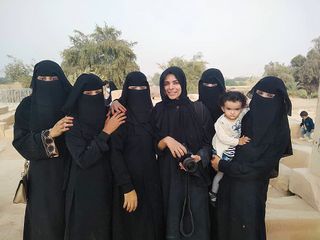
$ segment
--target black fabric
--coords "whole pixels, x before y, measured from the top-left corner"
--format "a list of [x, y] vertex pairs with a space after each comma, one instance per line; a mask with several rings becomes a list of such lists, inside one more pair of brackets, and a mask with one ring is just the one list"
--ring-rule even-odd
[[96, 95], [87, 95], [83, 94], [83, 91], [100, 90], [104, 84], [101, 79], [97, 76], [93, 74], [81, 74], [78, 78], [75, 83], [72, 91], [66, 103], [63, 107], [64, 112], [73, 115], [77, 116], [79, 121], [82, 126], [82, 130], [90, 135], [100, 133], [103, 127], [106, 116], [106, 108], [104, 104], [104, 98], [102, 92]]
[[[185, 143], [190, 151], [201, 156], [197, 171], [189, 176], [189, 185], [190, 203], [194, 225], [194, 232], [191, 237], [185, 238], [180, 232], [180, 223], [182, 215], [182, 211], [185, 197], [187, 180], [187, 173], [179, 169], [178, 160], [174, 158], [168, 148], [158, 152], [159, 166], [163, 196], [165, 228], [165, 239], [172, 239], [176, 240], [187, 239], [201, 239], [205, 240], [209, 239], [209, 229], [210, 223], [208, 209], [208, 186], [210, 182], [207, 170], [210, 160], [211, 141], [209, 132], [211, 132], [213, 127], [210, 115], [206, 107], [200, 102], [191, 102], [187, 96], [185, 75], [181, 69], [176, 67], [170, 67], [161, 74], [160, 81], [160, 90], [162, 98], [162, 102], [158, 103], [153, 110], [152, 117], [153, 130], [156, 137], [155, 145], [157, 146], [160, 140], [167, 136], [171, 136], [181, 143]], [[166, 97], [164, 89], [164, 79], [169, 74], [174, 74], [182, 88], [182, 93], [178, 100], [171, 100]], [[183, 222], [191, 223], [191, 219], [182, 219]], [[190, 229], [184, 229], [185, 232], [190, 232]], [[185, 217], [192, 217], [188, 213]]]
[[112, 176], [108, 153], [109, 149], [108, 141], [110, 136], [102, 131], [106, 117], [103, 94], [101, 93], [92, 96], [83, 94], [84, 90], [95, 90], [102, 89], [103, 82], [96, 75], [90, 74], [82, 74], [77, 80], [66, 104], [64, 110], [71, 113], [74, 117], [74, 126], [66, 133], [66, 143], [72, 157], [72, 161], [66, 200], [66, 224], [65, 239], [76, 240], [104, 240], [111, 239]]
[[[224, 78], [220, 70], [214, 68], [210, 68], [203, 72], [199, 81], [198, 85], [199, 99], [208, 109], [210, 113], [212, 119], [212, 123], [211, 140], [215, 134], [214, 124], [217, 120], [223, 113], [219, 103], [219, 100], [222, 94], [226, 91]], [[217, 223], [216, 219], [215, 214], [216, 209], [211, 206], [210, 204], [209, 208], [210, 212], [211, 224], [211, 239], [216, 239], [216, 227]], [[216, 173], [211, 167], [210, 172], [210, 178], [213, 179]], [[206, 84], [215, 84], [218, 86], [212, 87], [206, 86]]]
[[[61, 109], [71, 89], [71, 86], [64, 74], [60, 66], [56, 63], [47, 59], [36, 64], [34, 68], [31, 84], [32, 91], [31, 100], [31, 113], [30, 126], [31, 130], [36, 131], [51, 128], [57, 121], [63, 117], [63, 113]], [[51, 81], [44, 81], [36, 79], [39, 76], [57, 76], [59, 80]]]
[[[122, 102], [127, 109], [128, 110], [127, 115], [127, 121], [135, 125], [145, 123], [150, 123], [150, 116], [153, 105], [151, 100], [150, 89], [149, 84], [146, 77], [143, 73], [139, 72], [130, 72], [127, 76], [123, 86], [122, 94], [121, 96]], [[131, 90], [127, 88], [130, 86], [143, 86], [148, 87], [144, 90]]]
[[[223, 113], [219, 104], [219, 100], [220, 96], [224, 93], [226, 89], [225, 86], [225, 81], [220, 69], [210, 68], [203, 72], [203, 73], [198, 84], [199, 97], [199, 101], [200, 101], [208, 108], [212, 118], [214, 124], [216, 121]], [[205, 85], [206, 83], [213, 84], [217, 84], [217, 86], [215, 87], [209, 87]]]
[[[58, 64], [51, 61], [46, 60], [35, 65], [31, 86], [33, 91], [31, 96], [25, 97], [16, 109], [15, 117], [13, 146], [24, 158], [30, 161], [28, 184], [29, 190], [29, 197], [26, 208], [25, 216], [23, 240], [59, 240], [63, 239], [65, 226], [64, 217], [64, 211], [65, 195], [64, 186], [67, 176], [69, 156], [65, 146], [64, 135], [54, 139], [57, 148], [59, 152], [59, 157], [49, 158], [46, 153], [41, 138], [41, 132], [53, 127], [55, 123], [63, 117], [61, 107], [64, 102], [71, 87]], [[57, 76], [58, 80], [50, 82], [46, 82], [37, 80], [37, 76]]]
[[[269, 87], [264, 87], [265, 78], [259, 81], [254, 88], [253, 97], [251, 104], [253, 107], [244, 117], [242, 121], [242, 134], [251, 138], [250, 142], [242, 146], [237, 146], [235, 156], [231, 162], [223, 161], [219, 161], [219, 170], [224, 172], [224, 176], [220, 183], [218, 195], [218, 227], [219, 239], [230, 240], [236, 239], [257, 240], [266, 240], [265, 221], [265, 205], [267, 194], [269, 179], [277, 170], [279, 161], [281, 157], [292, 154], [289, 125], [287, 116], [290, 103], [285, 90], [283, 91], [282, 80], [272, 77], [266, 78], [274, 84]], [[256, 90], [261, 90], [267, 92], [277, 94], [273, 99], [269, 98], [261, 99], [256, 94]], [[268, 125], [268, 130], [262, 135], [263, 131], [256, 131], [254, 130], [262, 125]], [[255, 122], [260, 118], [261, 108], [264, 112], [263, 116], [265, 120], [261, 121], [259, 126]], [[275, 109], [276, 114], [269, 109]], [[268, 117], [266, 113], [270, 114]]]
[[[150, 112], [152, 108], [149, 86], [147, 81], [145, 75], [140, 72], [132, 72], [127, 75], [123, 88], [122, 97], [124, 105], [127, 109], [127, 117], [128, 121], [117, 129], [111, 138], [111, 160], [114, 178], [115, 179], [113, 209], [113, 240], [138, 240], [142, 239], [155, 240], [163, 240], [163, 224], [160, 180], [157, 161], [153, 145], [153, 137], [151, 133], [150, 118]], [[138, 197], [138, 207], [134, 212], [129, 213], [123, 208], [124, 194], [134, 189]], [[147, 86], [147, 90], [131, 90], [127, 88], [130, 86]]]
[[[284, 120], [280, 117], [286, 114], [291, 114], [291, 102], [288, 96], [285, 85], [281, 79], [274, 77], [265, 77], [258, 82], [253, 88], [250, 92], [252, 96], [252, 99], [250, 103], [250, 110], [254, 117], [252, 120], [253, 127], [252, 128], [252, 133], [254, 140], [256, 144], [271, 143], [274, 141], [276, 135], [279, 130], [279, 126], [282, 128], [279, 124]], [[274, 94], [276, 95], [272, 98], [265, 98], [256, 93], [257, 89], [258, 90]]]
[[[176, 67], [170, 67], [161, 74], [160, 79], [160, 90], [162, 101], [162, 103], [157, 105], [157, 113], [155, 125], [159, 131], [157, 134], [161, 137], [170, 136], [172, 137], [181, 143], [186, 145], [192, 152], [196, 152], [203, 144], [202, 140], [203, 132], [204, 131], [201, 125], [198, 124], [199, 121], [195, 112], [194, 106], [191, 101], [187, 96], [186, 79], [184, 72], [180, 68]], [[177, 78], [181, 86], [182, 91], [179, 99], [171, 100], [166, 96], [164, 88], [164, 81], [167, 75], [172, 74]]]

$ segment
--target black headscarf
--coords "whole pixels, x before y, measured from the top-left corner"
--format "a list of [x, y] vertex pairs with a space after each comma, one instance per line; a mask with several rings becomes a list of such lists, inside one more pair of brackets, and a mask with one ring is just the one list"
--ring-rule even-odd
[[[181, 143], [186, 145], [188, 149], [195, 153], [196, 153], [203, 144], [202, 139], [203, 130], [200, 126], [193, 104], [187, 95], [186, 78], [183, 70], [178, 67], [169, 67], [161, 74], [160, 79], [160, 92], [162, 100], [162, 103], [157, 106], [158, 109], [154, 118], [156, 121], [155, 126], [160, 138], [167, 136], [171, 136], [172, 137]], [[164, 80], [169, 74], [173, 74], [179, 82], [182, 90], [181, 94], [178, 99], [172, 100], [167, 97], [164, 88]]]
[[[136, 71], [128, 74], [125, 80], [123, 87], [121, 98], [124, 105], [128, 109], [127, 116], [128, 117], [127, 121], [135, 125], [139, 124], [148, 123], [150, 120], [150, 116], [153, 105], [151, 100], [150, 89], [149, 84], [145, 75], [141, 72]], [[144, 90], [130, 90], [128, 87], [130, 86], [144, 86], [148, 87]]]
[[[281, 142], [284, 138], [290, 138], [290, 130], [287, 115], [291, 115], [291, 110], [292, 106], [285, 86], [282, 80], [276, 77], [268, 76], [260, 80], [252, 89], [248, 95], [253, 97], [250, 103], [250, 113], [252, 124], [252, 137], [254, 140], [255, 144], [264, 144], [273, 143], [277, 141]], [[257, 90], [259, 90], [270, 93], [276, 95], [272, 98], [265, 98], [256, 93]], [[291, 146], [291, 140], [290, 143]]]
[[[216, 122], [216, 121], [222, 114], [223, 113], [219, 104], [219, 100], [220, 96], [224, 93], [226, 89], [225, 86], [225, 81], [220, 69], [211, 68], [205, 71], [204, 71], [198, 84], [199, 98], [199, 99], [209, 110], [213, 121]], [[216, 87], [209, 87], [204, 85], [204, 83], [218, 84], [217, 85]]]
[[80, 124], [83, 131], [87, 134], [91, 135], [95, 135], [100, 132], [103, 128], [106, 117], [106, 108], [104, 104], [104, 98], [102, 92], [96, 95], [91, 96], [83, 94], [83, 91], [97, 90], [102, 88], [104, 84], [102, 80], [97, 76], [93, 74], [81, 74], [77, 79], [66, 103], [63, 108], [64, 112], [70, 114], [75, 115]]
[[[68, 81], [63, 71], [60, 66], [56, 63], [47, 59], [36, 64], [34, 68], [32, 79], [30, 87], [32, 88], [31, 103], [31, 110], [30, 127], [32, 131], [37, 131], [52, 128], [56, 122], [64, 116], [64, 115], [61, 109], [71, 89], [71, 85]], [[39, 76], [57, 76], [59, 80], [49, 81], [44, 81], [36, 79]]]
[[105, 90], [109, 90], [109, 96], [106, 100], [105, 98], [105, 105], [108, 106], [111, 102], [112, 98], [111, 93], [112, 91], [117, 90], [117, 88], [113, 81], [111, 80], [108, 80], [104, 81], [104, 83], [108, 89]]

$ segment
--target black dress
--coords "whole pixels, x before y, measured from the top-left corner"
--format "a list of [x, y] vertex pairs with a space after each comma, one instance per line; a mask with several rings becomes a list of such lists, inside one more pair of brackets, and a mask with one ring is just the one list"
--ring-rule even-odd
[[[242, 134], [251, 138], [250, 142], [242, 146], [237, 146], [235, 156], [231, 162], [223, 161], [219, 161], [219, 170], [225, 173], [220, 183], [217, 202], [218, 206], [218, 230], [219, 240], [266, 240], [265, 217], [265, 211], [269, 178], [276, 176], [279, 161], [281, 157], [292, 154], [289, 125], [288, 126], [287, 112], [291, 112], [291, 104], [285, 89], [284, 85], [280, 79], [271, 77], [261, 80], [253, 89], [254, 94], [250, 106], [250, 110], [244, 117], [242, 121]], [[256, 88], [269, 93], [276, 94], [274, 98], [263, 98], [255, 93]]]
[[[211, 145], [210, 132], [212, 125], [211, 118], [205, 106], [200, 102], [196, 102], [191, 105], [198, 105], [195, 108], [197, 113], [201, 120], [200, 124], [207, 130], [207, 134], [203, 136], [204, 144], [196, 152], [203, 159], [198, 164], [198, 169], [196, 173], [188, 175], [187, 173], [179, 169], [178, 160], [174, 158], [168, 148], [163, 151], [158, 152], [160, 176], [163, 194], [164, 214], [166, 233], [166, 239], [183, 240], [181, 239], [208, 240], [210, 239], [209, 233], [210, 229], [209, 208], [208, 187], [210, 180], [208, 171], [209, 167], [210, 154]], [[191, 237], [183, 237], [180, 231], [180, 223], [182, 216], [182, 211], [186, 194], [187, 178], [189, 178], [189, 192], [191, 204], [191, 209], [194, 221], [194, 232]], [[156, 104], [153, 115], [161, 114], [161, 109], [159, 112], [159, 104]], [[174, 116], [177, 109], [174, 108], [169, 110], [169, 115]], [[188, 133], [188, 129], [186, 129], [187, 135]]]
[[97, 90], [102, 89], [103, 83], [99, 77], [93, 74], [82, 74], [78, 78], [73, 88], [63, 109], [67, 112], [71, 112], [74, 116], [74, 126], [66, 133], [66, 144], [72, 158], [71, 168], [67, 190], [66, 203], [66, 223], [65, 240], [106, 240], [111, 239], [111, 220], [112, 198], [112, 173], [108, 155], [109, 147], [108, 142], [110, 136], [103, 131], [106, 115], [106, 111], [102, 91], [96, 95], [87, 95], [82, 93], [85, 91]]
[[[161, 189], [158, 163], [156, 159], [150, 116], [152, 108], [149, 85], [144, 74], [140, 72], [131, 72], [126, 78], [123, 88], [121, 99], [127, 110], [127, 121], [117, 131], [112, 134], [111, 139], [112, 146], [111, 151], [111, 160], [115, 182], [114, 187], [113, 214], [113, 240], [139, 240], [143, 239], [150, 240], [163, 240], [163, 223]], [[134, 190], [137, 192], [138, 206], [136, 210], [130, 213], [123, 209], [124, 194]], [[145, 90], [130, 90], [127, 86], [145, 86]]]
[[111, 239], [111, 221], [112, 187], [112, 175], [108, 155], [109, 148], [108, 143], [109, 135], [103, 132], [92, 136], [88, 135], [81, 130], [80, 123], [75, 120], [73, 128], [66, 134], [66, 143], [72, 157], [72, 163], [67, 191], [66, 212], [66, 234], [65, 239], [84, 240], [102, 240]]
[[[31, 84], [33, 91], [32, 95], [23, 99], [16, 110], [15, 117], [13, 146], [25, 159], [30, 160], [29, 174], [28, 179], [28, 198], [26, 207], [23, 240], [59, 240], [63, 239], [65, 226], [64, 209], [65, 211], [65, 188], [67, 177], [69, 161], [69, 155], [65, 145], [64, 137], [63, 135], [54, 139], [49, 136], [49, 129], [53, 127], [55, 123], [64, 116], [60, 108], [64, 102], [71, 87], [59, 65], [52, 61], [46, 60], [35, 65], [33, 77]], [[57, 76], [59, 80], [48, 82], [37, 80], [37, 76]]]
[[[192, 153], [200, 156], [202, 160], [197, 163], [198, 169], [193, 173], [188, 173], [179, 168], [179, 160], [173, 157], [169, 149], [166, 148], [158, 152], [160, 176], [163, 195], [165, 229], [165, 239], [169, 239], [180, 240], [184, 239], [195, 240], [210, 240], [209, 202], [208, 187], [210, 183], [208, 168], [209, 169], [211, 145], [211, 137], [213, 124], [207, 108], [200, 102], [191, 102], [187, 96], [185, 75], [181, 69], [177, 67], [170, 67], [163, 72], [160, 78], [160, 90], [162, 101], [154, 106], [152, 117], [152, 122], [156, 139], [156, 146], [165, 137], [170, 136], [180, 143], [185, 145]], [[173, 74], [179, 82], [181, 89], [181, 93], [178, 99], [171, 100], [166, 95], [164, 85], [164, 81], [169, 74]]]
[[[128, 123], [119, 128], [112, 136], [111, 141], [112, 145], [111, 156], [116, 184], [114, 188], [113, 227], [113, 240], [138, 240], [142, 239], [155, 240], [161, 240], [162, 228], [162, 210], [160, 181], [159, 177], [158, 166], [154, 150], [153, 139], [150, 133], [141, 127], [137, 133], [137, 128]], [[123, 209], [123, 194], [135, 189], [138, 199], [138, 206], [136, 210], [130, 213]]]

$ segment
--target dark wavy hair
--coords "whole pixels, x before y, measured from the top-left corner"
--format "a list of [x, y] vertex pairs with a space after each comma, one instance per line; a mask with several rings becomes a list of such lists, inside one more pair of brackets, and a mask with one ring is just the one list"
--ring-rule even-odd
[[238, 91], [227, 91], [229, 92], [225, 92], [220, 98], [220, 99], [219, 103], [221, 107], [223, 107], [226, 101], [237, 102], [238, 100], [241, 104], [242, 109], [243, 108], [247, 106], [247, 100], [246, 96], [242, 93]]

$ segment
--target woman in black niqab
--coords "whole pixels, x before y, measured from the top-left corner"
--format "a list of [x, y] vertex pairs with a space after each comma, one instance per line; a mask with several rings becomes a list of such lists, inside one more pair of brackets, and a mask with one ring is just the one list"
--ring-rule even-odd
[[61, 68], [57, 63], [49, 60], [45, 60], [36, 64], [34, 68], [31, 84], [32, 92], [31, 96], [24, 98], [17, 108], [15, 115], [14, 134], [13, 146], [24, 158], [30, 161], [28, 180], [28, 197], [25, 216], [23, 239], [26, 240], [59, 240], [63, 238], [65, 225], [64, 218], [65, 194], [64, 187], [66, 179], [68, 162], [69, 157], [66, 148], [63, 133], [68, 130], [72, 123], [72, 117], [65, 117], [61, 109], [71, 89], [71, 86]]
[[207, 107], [209, 111], [214, 124], [216, 121], [223, 113], [219, 104], [219, 100], [221, 95], [226, 91], [224, 78], [220, 70], [214, 68], [210, 68], [203, 72], [198, 84], [199, 97], [199, 101], [200, 101]]
[[112, 177], [111, 168], [108, 155], [109, 147], [108, 142], [111, 134], [117, 127], [123, 123], [124, 118], [121, 114], [106, 118], [106, 109], [102, 90], [103, 82], [99, 77], [93, 74], [82, 74], [78, 78], [68, 99], [64, 107], [64, 111], [74, 116], [74, 125], [66, 136], [66, 143], [72, 157], [72, 161], [67, 191], [66, 204], [66, 224], [65, 239], [76, 240], [106, 240], [111, 239], [111, 220], [112, 198]]
[[163, 240], [163, 232], [161, 194], [160, 182], [157, 162], [153, 144], [153, 138], [150, 120], [151, 112], [153, 106], [151, 101], [149, 85], [145, 75], [140, 72], [132, 72], [127, 75], [124, 85], [121, 98], [124, 105], [127, 109], [127, 121], [112, 135], [111, 140], [112, 145], [111, 154], [111, 159], [113, 170], [113, 175], [115, 176], [113, 218], [113, 240], [138, 240], [142, 239], [155, 240]]
[[292, 154], [292, 150], [290, 136], [290, 132], [287, 115], [291, 115], [291, 103], [284, 84], [281, 79], [274, 77], [265, 77], [254, 86], [250, 92], [252, 99], [250, 103], [250, 110], [245, 116], [242, 121], [242, 134], [251, 138], [250, 143], [242, 146], [237, 146], [235, 157], [231, 162], [221, 161], [217, 158], [212, 161], [212, 165], [216, 168], [225, 173], [220, 185], [218, 196], [218, 229], [219, 239], [230, 240], [236, 239], [257, 240], [266, 240], [265, 221], [265, 203], [267, 198], [267, 194], [269, 179], [277, 175], [279, 159]]
[[[161, 74], [160, 81], [160, 90], [162, 101], [154, 107], [152, 117], [153, 129], [156, 139], [156, 144], [158, 151], [158, 156], [159, 166], [163, 196], [165, 228], [165, 239], [196, 239], [209, 240], [209, 226], [210, 222], [208, 212], [208, 186], [210, 182], [207, 170], [209, 163], [211, 145], [210, 132], [213, 125], [207, 108], [200, 102], [193, 102], [187, 97], [186, 82], [186, 78], [184, 72], [179, 67], [170, 67]], [[187, 153], [187, 149], [193, 154], [193, 158], [197, 165], [197, 170], [193, 173], [186, 172], [179, 163], [181, 156]]]
[[[226, 91], [224, 78], [220, 70], [215, 68], [209, 68], [203, 72], [199, 81], [198, 85], [199, 99], [208, 109], [210, 113], [212, 119], [212, 123], [211, 140], [215, 134], [215, 130], [214, 125], [217, 120], [223, 113], [221, 109], [219, 101], [222, 94]], [[216, 209], [209, 205], [210, 212], [211, 224], [211, 238], [216, 240], [216, 219], [215, 215]], [[213, 169], [209, 169], [210, 177], [212, 180], [216, 173]]]

